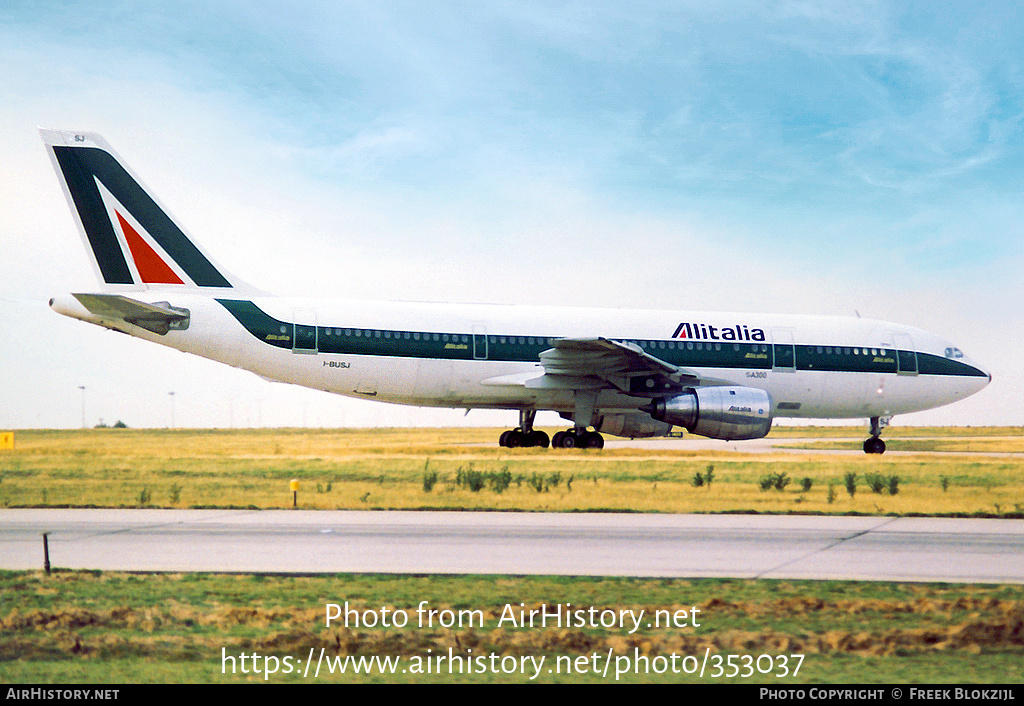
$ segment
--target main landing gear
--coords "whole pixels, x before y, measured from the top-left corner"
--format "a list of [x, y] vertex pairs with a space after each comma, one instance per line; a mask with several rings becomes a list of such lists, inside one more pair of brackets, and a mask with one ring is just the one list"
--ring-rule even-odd
[[550, 443], [549, 437], [545, 432], [537, 430], [526, 432], [519, 428], [503, 432], [499, 438], [499, 445], [508, 448], [519, 448], [540, 447], [547, 448]]
[[572, 417], [575, 424], [573, 428], [555, 434], [552, 440], [552, 445], [556, 448], [569, 448], [600, 449], [604, 447], [604, 439], [598, 431], [588, 431], [587, 427], [594, 419], [598, 391], [594, 389], [580, 389], [574, 391], [574, 409]]
[[888, 418], [873, 417], [870, 419], [871, 427], [870, 431], [871, 437], [864, 442], [863, 449], [866, 454], [876, 454], [880, 455], [884, 453], [886, 449], [886, 444], [880, 437], [882, 431], [888, 424]]
[[520, 410], [520, 426], [515, 429], [503, 432], [499, 438], [499, 446], [509, 448], [521, 448], [538, 447], [547, 448], [550, 443], [549, 437], [545, 432], [533, 429], [533, 424], [537, 410]]
[[552, 439], [552, 446], [556, 448], [571, 448], [600, 449], [604, 447], [604, 440], [602, 435], [595, 431], [588, 431], [584, 429], [573, 428], [566, 431], [557, 432]]
[[523, 448], [538, 447], [571, 448], [600, 449], [604, 447], [604, 440], [602, 435], [596, 431], [589, 431], [584, 428], [574, 428], [564, 431], [557, 432], [551, 440], [545, 432], [533, 428], [536, 410], [520, 410], [520, 426], [514, 429], [503, 432], [499, 438], [499, 446], [507, 448]]

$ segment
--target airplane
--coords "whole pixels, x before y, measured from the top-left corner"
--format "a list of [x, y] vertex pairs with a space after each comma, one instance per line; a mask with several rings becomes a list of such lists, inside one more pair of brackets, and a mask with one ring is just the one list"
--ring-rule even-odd
[[[958, 401], [986, 387], [992, 375], [953, 344], [921, 329], [875, 320], [841, 317], [467, 304], [290, 299], [272, 296], [237, 278], [213, 260], [151, 193], [101, 136], [93, 133], [39, 129], [100, 283], [99, 292], [67, 294], [50, 298], [50, 307], [61, 314], [253, 372], [262, 377], [357, 398], [420, 406], [499, 409], [519, 412], [519, 425], [500, 434], [502, 447], [603, 448], [605, 434], [629, 438], [666, 436], [675, 426], [712, 439], [743, 440], [766, 437], [776, 417], [820, 419], [868, 418], [871, 426], [864, 453], [883, 454], [882, 431], [893, 415], [921, 411]], [[550, 437], [533, 425], [538, 410], [556, 411], [573, 426]]]

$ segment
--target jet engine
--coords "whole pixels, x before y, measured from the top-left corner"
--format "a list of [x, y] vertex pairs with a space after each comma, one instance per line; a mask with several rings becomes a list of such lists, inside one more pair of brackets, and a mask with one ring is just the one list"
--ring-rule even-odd
[[746, 387], [722, 386], [692, 388], [675, 397], [655, 400], [649, 406], [642, 408], [656, 420], [683, 427], [692, 433], [711, 438], [727, 440], [743, 440], [761, 438], [768, 434], [772, 420], [772, 405], [770, 397], [764, 390]]
[[598, 428], [599, 431], [615, 436], [629, 438], [658, 437], [667, 435], [672, 430], [672, 424], [654, 419], [647, 414], [605, 414]]

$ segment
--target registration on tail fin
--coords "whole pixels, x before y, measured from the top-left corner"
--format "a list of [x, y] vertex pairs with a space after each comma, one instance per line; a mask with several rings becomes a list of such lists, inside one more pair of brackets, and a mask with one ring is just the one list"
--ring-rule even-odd
[[106, 291], [139, 290], [153, 288], [237, 290], [252, 290], [212, 261], [193, 241], [162, 205], [123, 162], [103, 138], [95, 133], [39, 129], [40, 133], [60, 180], [92, 260], [97, 276]]

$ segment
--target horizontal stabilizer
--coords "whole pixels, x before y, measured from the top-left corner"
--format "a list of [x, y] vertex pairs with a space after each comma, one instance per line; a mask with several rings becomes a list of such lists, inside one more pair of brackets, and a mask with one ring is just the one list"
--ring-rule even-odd
[[71, 295], [76, 299], [91, 313], [103, 319], [113, 321], [124, 321], [164, 336], [169, 330], [184, 330], [188, 328], [189, 318], [189, 310], [172, 307], [166, 302], [150, 304], [119, 295], [93, 294], [78, 293]]

